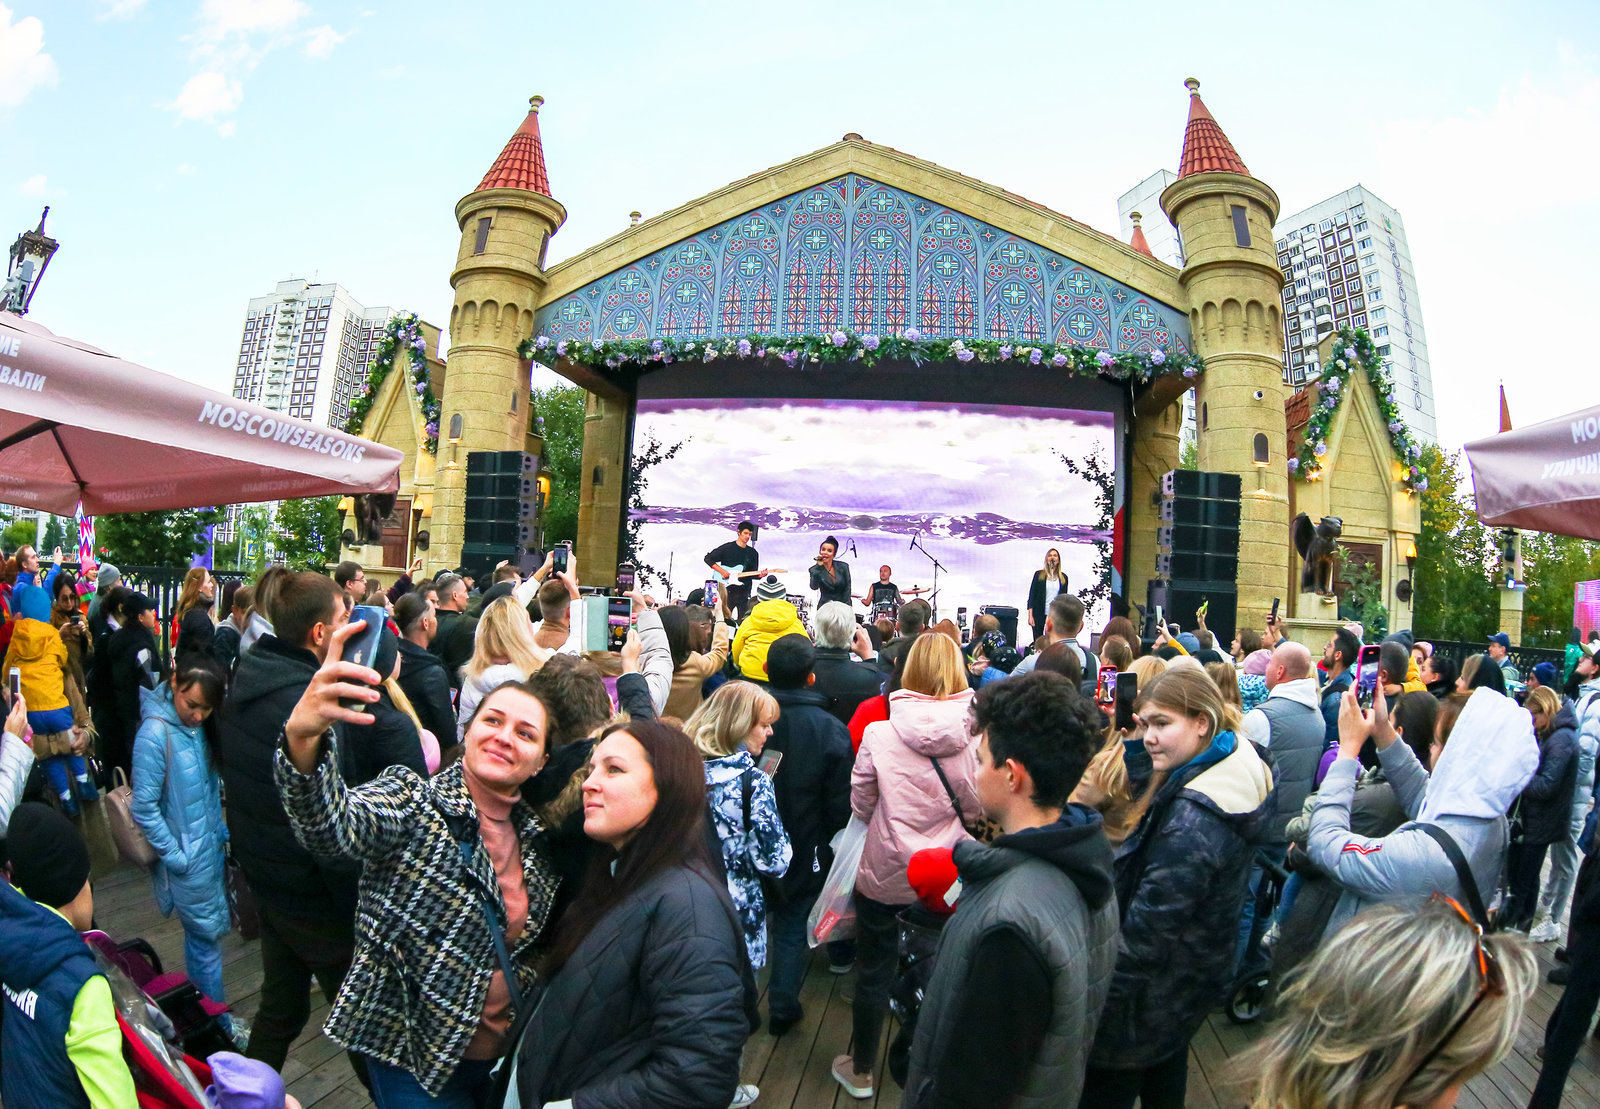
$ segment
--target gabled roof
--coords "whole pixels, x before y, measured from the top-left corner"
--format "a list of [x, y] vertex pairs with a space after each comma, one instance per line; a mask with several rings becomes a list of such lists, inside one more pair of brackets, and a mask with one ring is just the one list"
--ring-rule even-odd
[[1179, 178], [1203, 172], [1229, 172], [1249, 176], [1249, 171], [1225, 134], [1205, 106], [1198, 93], [1199, 81], [1191, 77], [1184, 83], [1191, 93], [1190, 109], [1180, 161]]
[[1135, 250], [1149, 257], [1155, 257], [1141, 229], [1142, 214], [1134, 211], [1130, 216], [1133, 227], [1129, 245]]
[[545, 98], [536, 95], [530, 98], [530, 110], [520, 127], [512, 136], [475, 191], [499, 188], [508, 188], [534, 192], [550, 198], [551, 194], [538, 122], [538, 111]]

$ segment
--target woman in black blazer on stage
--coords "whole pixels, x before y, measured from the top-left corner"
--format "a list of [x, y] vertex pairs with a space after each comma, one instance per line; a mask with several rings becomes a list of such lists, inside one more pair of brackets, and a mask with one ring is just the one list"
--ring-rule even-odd
[[1068, 583], [1066, 575], [1061, 571], [1059, 550], [1052, 548], [1046, 552], [1044, 567], [1035, 573], [1031, 580], [1027, 603], [1028, 623], [1031, 632], [1030, 641], [1044, 634], [1046, 614], [1050, 603], [1058, 594], [1067, 590]]

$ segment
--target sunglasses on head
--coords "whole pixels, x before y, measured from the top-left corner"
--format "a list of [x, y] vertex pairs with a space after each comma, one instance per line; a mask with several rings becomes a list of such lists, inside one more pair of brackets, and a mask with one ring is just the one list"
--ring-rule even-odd
[[1505, 984], [1493, 952], [1485, 947], [1483, 929], [1455, 899], [1441, 893], [1435, 893], [1431, 900], [1448, 904], [1474, 934], [1475, 948], [1473, 965], [1478, 979], [1478, 987], [1473, 999], [1438, 1042], [1412, 1071], [1400, 1088], [1405, 1089], [1438, 1057], [1460, 1032], [1487, 996], [1504, 996]]

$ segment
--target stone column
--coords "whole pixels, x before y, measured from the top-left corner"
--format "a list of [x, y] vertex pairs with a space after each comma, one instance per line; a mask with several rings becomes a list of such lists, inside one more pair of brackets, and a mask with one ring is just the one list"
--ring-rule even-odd
[[578, 534], [576, 552], [580, 582], [589, 585], [612, 585], [619, 556], [619, 535], [625, 511], [626, 474], [629, 430], [629, 406], [626, 400], [590, 392], [587, 397], [580, 478]]

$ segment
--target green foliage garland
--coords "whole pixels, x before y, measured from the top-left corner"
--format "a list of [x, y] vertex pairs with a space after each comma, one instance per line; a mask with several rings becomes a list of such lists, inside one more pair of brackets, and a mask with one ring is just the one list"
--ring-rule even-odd
[[1321, 475], [1327, 436], [1339, 407], [1346, 395], [1349, 375], [1358, 368], [1364, 371], [1374, 391], [1380, 412], [1386, 423], [1394, 456], [1402, 465], [1404, 486], [1414, 492], [1425, 492], [1429, 483], [1420, 465], [1422, 448], [1405, 425], [1394, 395], [1394, 387], [1372, 340], [1364, 330], [1346, 327], [1338, 332], [1320, 378], [1317, 403], [1313, 404], [1311, 417], [1304, 430], [1298, 457], [1289, 460], [1289, 472], [1303, 480], [1313, 480]]
[[1077, 345], [968, 339], [925, 339], [915, 327], [887, 336], [838, 329], [824, 334], [796, 336], [756, 334], [699, 339], [665, 338], [584, 342], [541, 335], [524, 340], [519, 351], [524, 358], [546, 358], [550, 352], [573, 363], [617, 369], [625, 365], [648, 366], [684, 361], [709, 362], [721, 357], [781, 361], [791, 367], [855, 362], [869, 367], [881, 359], [909, 361], [915, 364], [943, 361], [994, 363], [1016, 360], [1036, 365], [1048, 364], [1073, 376], [1102, 376], [1138, 384], [1167, 373], [1178, 372], [1191, 379], [1204, 369], [1200, 358], [1179, 351], [1113, 352]]
[[359, 435], [381, 385], [394, 368], [398, 356], [402, 350], [409, 354], [410, 379], [420, 404], [425, 422], [423, 447], [432, 455], [437, 452], [442, 404], [433, 392], [429, 380], [425, 341], [421, 333], [418, 317], [413, 314], [400, 314], [390, 320], [369, 369], [364, 391], [352, 399], [349, 416], [344, 430], [348, 433]]

